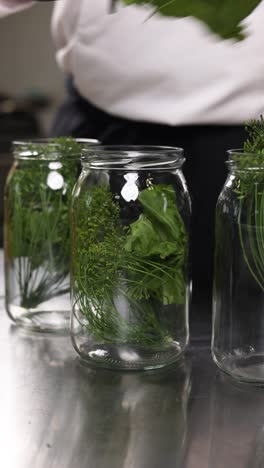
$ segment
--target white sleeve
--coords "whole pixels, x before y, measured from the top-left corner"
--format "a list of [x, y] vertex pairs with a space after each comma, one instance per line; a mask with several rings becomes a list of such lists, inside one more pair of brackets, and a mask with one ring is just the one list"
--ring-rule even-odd
[[20, 11], [33, 5], [35, 2], [31, 0], [0, 0], [0, 18], [11, 14]]

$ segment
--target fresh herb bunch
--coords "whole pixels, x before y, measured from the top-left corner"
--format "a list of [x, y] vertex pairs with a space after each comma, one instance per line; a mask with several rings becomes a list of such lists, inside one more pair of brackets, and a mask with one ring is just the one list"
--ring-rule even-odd
[[255, 156], [257, 164], [261, 163], [263, 166], [263, 157], [260, 156], [264, 154], [264, 119], [262, 114], [258, 120], [252, 120], [245, 124], [245, 129], [248, 134], [248, 138], [244, 144], [244, 150], [245, 152]]
[[[11, 275], [13, 275], [18, 286], [15, 290], [18, 296], [14, 299], [23, 308], [34, 308], [44, 301], [69, 291], [70, 245], [70, 209], [72, 189], [78, 176], [78, 155], [81, 149], [74, 139], [68, 138], [57, 138], [45, 144], [22, 144], [21, 148], [17, 147], [15, 151], [29, 152], [32, 156], [25, 160], [18, 160], [14, 165], [8, 177], [6, 187], [6, 212], [5, 245]], [[59, 189], [49, 187], [48, 178], [51, 172], [59, 177], [62, 183]], [[50, 166], [53, 161], [53, 170]]]
[[162, 305], [177, 304], [185, 304], [185, 269], [188, 239], [184, 224], [176, 206], [176, 194], [170, 185], [153, 185], [140, 193], [138, 200], [142, 207], [142, 213], [137, 220], [128, 226], [122, 226], [120, 218], [120, 208], [107, 186], [94, 186], [80, 194], [73, 209], [73, 304], [76, 318], [94, 339], [107, 343], [122, 344], [126, 343], [157, 347], [172, 342], [168, 329], [160, 319], [160, 310]]
[[143, 0], [122, 0], [125, 4], [130, 5], [135, 4], [152, 6], [154, 13], [158, 12], [163, 15], [171, 17], [194, 17], [206, 24], [212, 31], [224, 39], [233, 38], [237, 40], [243, 40], [245, 35], [241, 22], [261, 3], [261, 0], [230, 0]]
[[239, 172], [239, 179], [235, 191], [239, 200], [238, 226], [240, 243], [245, 262], [252, 276], [264, 292], [264, 120], [262, 114], [259, 120], [253, 120], [247, 123], [245, 127], [249, 136], [244, 145], [244, 153], [233, 156], [236, 168]]
[[41, 141], [34, 143], [34, 141], [26, 143], [22, 143], [16, 147], [16, 151], [30, 152], [33, 155], [38, 155], [39, 159], [48, 160], [51, 156], [51, 158], [56, 157], [63, 160], [66, 158], [76, 158], [80, 153], [81, 144], [78, 141], [71, 137], [59, 137], [55, 138], [52, 138], [46, 141]]

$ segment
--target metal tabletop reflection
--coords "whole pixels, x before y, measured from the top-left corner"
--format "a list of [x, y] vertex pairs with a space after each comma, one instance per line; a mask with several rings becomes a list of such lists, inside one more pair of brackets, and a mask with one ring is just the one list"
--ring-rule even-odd
[[237, 384], [217, 370], [211, 359], [208, 340], [196, 339], [185, 358], [169, 368], [159, 371], [125, 373], [83, 367], [76, 356], [68, 336], [60, 337], [30, 333], [11, 324], [4, 311], [4, 298], [0, 300], [1, 313], [0, 320], [1, 374], [0, 397], [1, 417], [0, 442], [1, 466], [8, 468], [219, 468], [264, 468], [264, 389]]

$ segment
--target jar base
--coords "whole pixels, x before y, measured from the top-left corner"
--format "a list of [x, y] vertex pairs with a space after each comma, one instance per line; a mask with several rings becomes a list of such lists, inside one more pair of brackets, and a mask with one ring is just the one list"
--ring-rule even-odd
[[[11, 306], [10, 310], [8, 311], [10, 318], [14, 321], [16, 325], [20, 326], [29, 330], [37, 332], [69, 334], [70, 328], [70, 311], [32, 311], [28, 310], [26, 313], [20, 314], [18, 318], [14, 312], [17, 312], [18, 306]], [[15, 307], [15, 311], [12, 309]]]
[[219, 362], [214, 356], [214, 360], [220, 369], [236, 380], [238, 381], [256, 385], [260, 386], [264, 386], [264, 353], [252, 353], [247, 357], [235, 356], [231, 356], [227, 357]]
[[184, 350], [177, 342], [166, 348], [165, 350], [147, 350], [141, 347], [133, 345], [115, 345], [97, 344], [95, 345], [83, 344], [79, 351], [81, 364], [111, 369], [131, 371], [158, 369], [169, 365], [175, 362], [182, 354]]

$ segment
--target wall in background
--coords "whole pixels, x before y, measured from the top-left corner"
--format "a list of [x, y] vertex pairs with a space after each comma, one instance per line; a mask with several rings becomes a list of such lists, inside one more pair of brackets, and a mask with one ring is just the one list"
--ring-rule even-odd
[[35, 89], [45, 92], [52, 98], [53, 102], [51, 109], [42, 114], [42, 122], [45, 128], [48, 128], [56, 108], [63, 98], [63, 78], [62, 74], [59, 70], [55, 61], [55, 51], [50, 32], [50, 21], [53, 5], [49, 2], [37, 5], [29, 9], [2, 19], [0, 19], [0, 92], [6, 92], [12, 94], [19, 94], [29, 90]]

